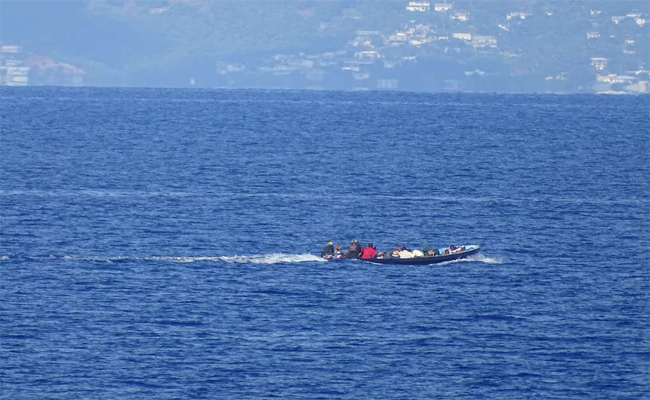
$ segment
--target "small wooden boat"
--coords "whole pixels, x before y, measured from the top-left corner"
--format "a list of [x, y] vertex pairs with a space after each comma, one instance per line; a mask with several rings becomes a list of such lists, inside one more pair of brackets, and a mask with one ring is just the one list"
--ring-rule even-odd
[[481, 249], [481, 245], [467, 245], [463, 246], [459, 246], [456, 250], [452, 250], [449, 248], [444, 248], [438, 249], [441, 254], [432, 256], [428, 256], [407, 258], [389, 257], [387, 254], [384, 258], [360, 259], [363, 261], [382, 264], [393, 264], [416, 265], [421, 265], [434, 264], [459, 259], [466, 258], [479, 252]]

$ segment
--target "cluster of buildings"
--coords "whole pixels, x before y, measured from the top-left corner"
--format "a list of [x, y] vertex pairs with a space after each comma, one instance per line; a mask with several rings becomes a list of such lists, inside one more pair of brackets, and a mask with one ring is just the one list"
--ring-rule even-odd
[[[418, 50], [428, 46], [439, 48], [443, 53], [460, 52], [463, 46], [478, 51], [498, 51], [498, 41], [496, 37], [487, 35], [477, 35], [467, 32], [437, 32], [431, 24], [411, 23], [392, 33], [386, 34], [373, 30], [358, 30], [354, 38], [348, 42], [345, 50], [313, 55], [300, 54], [296, 55], [276, 55], [273, 60], [275, 65], [271, 67], [263, 67], [258, 70], [263, 73], [270, 73], [277, 76], [299, 71], [316, 84], [324, 74], [323, 68], [336, 68], [350, 75], [359, 85], [354, 89], [399, 89], [399, 79], [396, 72], [387, 78], [386, 74], [372, 75], [378, 69], [392, 70], [409, 63], [418, 63]], [[430, 11], [431, 5], [427, 2], [410, 2], [408, 7], [409, 11]], [[438, 12], [446, 12], [453, 8], [453, 4], [439, 3], [433, 7]], [[464, 12], [453, 13], [451, 18], [466, 20], [469, 14]], [[320, 69], [319, 73], [313, 72]]]
[[[433, 10], [436, 12], [444, 13], [450, 12], [452, 13], [448, 16], [453, 20], [466, 21], [469, 19], [469, 13], [464, 11], [455, 11], [451, 12], [453, 7], [453, 3], [434, 3]], [[410, 1], [406, 7], [407, 10], [413, 12], [431, 12], [431, 3], [426, 1]]]
[[[430, 25], [422, 24], [417, 24], [412, 26], [408, 26], [403, 29], [383, 38], [383, 42], [387, 46], [397, 47], [407, 45], [418, 47], [429, 44], [434, 45], [438, 43], [444, 43], [447, 47], [450, 40], [449, 33], [435, 33]], [[460, 40], [475, 48], [497, 48], [497, 38], [486, 35], [475, 35], [471, 33], [463, 32], [453, 32], [450, 38]], [[358, 36], [354, 42], [355, 46], [359, 43], [364, 46], [366, 42], [360, 41]]]
[[[591, 57], [590, 60], [591, 65], [597, 73], [595, 88], [597, 93], [613, 93], [617, 94], [632, 93], [650, 93], [650, 82], [649, 72], [646, 65], [642, 65], [639, 69], [627, 71], [624, 73], [612, 73], [609, 68], [611, 63], [609, 59], [604, 57]], [[615, 35], [611, 34], [601, 34], [601, 29], [607, 27], [593, 19], [592, 24], [592, 29], [586, 33], [587, 40], [594, 41], [609, 39], [617, 39]], [[636, 11], [624, 15], [616, 16], [611, 16], [610, 20], [613, 24], [618, 25], [622, 23], [627, 19], [631, 20], [639, 27], [643, 27], [646, 23], [646, 19], [642, 18], [642, 14]], [[622, 42], [620, 48], [624, 56], [631, 56], [636, 54], [636, 40], [627, 36]], [[598, 17], [602, 15], [602, 10], [598, 9], [590, 9], [591, 17]]]
[[[633, 20], [638, 26], [642, 27], [646, 24], [647, 20], [644, 18], [642, 18], [641, 13], [635, 12], [631, 12], [624, 16], [613, 16], [611, 17], [611, 21], [618, 25], [622, 22], [627, 18], [629, 18]], [[599, 10], [592, 10], [592, 15], [594, 15], [593, 12], [597, 12], [597, 15], [600, 14]]]
[[[440, 26], [414, 21], [389, 34], [383, 34], [378, 31], [358, 31], [345, 50], [317, 55], [276, 56], [276, 66], [261, 68], [262, 73], [282, 74], [299, 71], [303, 73], [316, 83], [324, 76], [324, 68], [333, 67], [350, 74], [355, 81], [359, 81], [360, 88], [399, 89], [399, 74], [395, 73], [393, 77], [386, 77], [387, 73], [377, 73], [378, 67], [389, 70], [418, 61], [419, 49], [426, 47], [433, 47], [444, 53], [460, 53], [464, 48], [478, 52], [492, 52], [506, 59], [520, 56], [511, 51], [499, 48], [499, 38], [491, 35], [481, 35], [463, 29], [464, 24], [450, 24], [448, 30], [440, 30]], [[605, 84], [623, 86], [622, 93], [649, 93], [649, 86], [643, 65], [639, 70], [620, 75], [607, 72], [607, 58], [593, 57], [590, 64], [598, 73], [594, 88], [598, 92], [615, 92]], [[462, 10], [456, 10], [453, 3], [433, 3], [426, 1], [409, 1], [405, 10], [414, 13], [442, 13], [451, 21], [465, 22], [471, 19], [470, 12]], [[533, 12], [525, 10], [515, 10], [505, 14], [503, 23], [497, 25], [501, 30], [509, 32], [512, 23], [523, 23], [533, 17]], [[645, 20], [639, 12], [631, 12], [624, 16], [610, 18], [612, 23], [619, 24], [625, 18], [631, 19], [639, 26], [644, 26]], [[624, 40], [622, 50], [625, 55], [635, 55], [635, 39], [628, 38]], [[570, 77], [566, 71], [542, 78], [546, 82], [567, 81]], [[463, 71], [465, 76], [485, 76], [490, 74], [480, 69], [470, 67], [467, 71]], [[587, 34], [587, 40], [595, 40], [601, 37], [597, 30], [589, 30]], [[544, 17], [552, 17], [556, 12], [550, 8], [543, 11]], [[602, 14], [602, 10], [590, 10], [592, 19]], [[314, 73], [314, 69], [321, 71]]]
[[[493, 29], [477, 23], [469, 11], [455, 8], [455, 4], [446, 2], [434, 3], [427, 1], [408, 1], [406, 7], [407, 12], [415, 14], [413, 20], [390, 33], [374, 30], [359, 30], [342, 50], [313, 54], [278, 54], [258, 65], [229, 62], [216, 63], [215, 75], [236, 84], [235, 77], [245, 75], [254, 76], [267, 75], [287, 80], [291, 77], [302, 76], [311, 88], [328, 87], [323, 83], [332, 73], [349, 77], [354, 89], [400, 89], [401, 68], [410, 65], [416, 65], [423, 54], [447, 54], [462, 53], [466, 56], [478, 53], [492, 54], [491, 59], [500, 58], [506, 60], [521, 57], [521, 49], [506, 48], [499, 41], [507, 41], [508, 33], [517, 26], [528, 23], [537, 16], [528, 10], [512, 10], [504, 14]], [[45, 57], [40, 58], [26, 55], [19, 46], [4, 43], [0, 48], [0, 85], [17, 86], [26, 86], [30, 84], [54, 84], [83, 85], [85, 72], [69, 64], [59, 63]], [[594, 89], [598, 92], [649, 93], [647, 65], [639, 65], [638, 70], [615, 74], [611, 67], [612, 62], [601, 54], [593, 54], [589, 62], [597, 75]], [[591, 28], [586, 32], [586, 41], [593, 42], [615, 39], [608, 27], [624, 24], [628, 27], [643, 27], [647, 21], [640, 12], [632, 11], [624, 15], [606, 16], [602, 10], [590, 9]], [[615, 38], [621, 41], [620, 48], [624, 56], [634, 56], [637, 51], [637, 41], [632, 37]], [[479, 80], [484, 76], [490, 76], [490, 72], [469, 65], [459, 75]], [[562, 72], [542, 78], [547, 83], [571, 80], [568, 72]], [[557, 10], [548, 8], [538, 12], [545, 17], [553, 17]], [[168, 8], [152, 9], [151, 13], [167, 12]], [[415, 17], [423, 13], [436, 15], [420, 18]], [[490, 32], [494, 34], [476, 34], [477, 27], [485, 33]], [[460, 86], [455, 84], [449, 86], [451, 91]], [[34, 77], [39, 77], [37, 82], [30, 81]], [[515, 71], [514, 75], [526, 75]], [[190, 84], [194, 85], [196, 81], [192, 78]]]
[[11, 86], [48, 85], [73, 86], [82, 86], [84, 82], [85, 71], [73, 65], [66, 63], [58, 62], [48, 57], [40, 55], [36, 55], [24, 50], [21, 46], [13, 44], [0, 44], [0, 85]]
[[[440, 13], [448, 13], [450, 20], [467, 21], [470, 19], [470, 14], [468, 11], [460, 10], [454, 10], [454, 3], [433, 3], [433, 11]], [[410, 1], [406, 7], [406, 10], [413, 12], [430, 12], [432, 8], [432, 4], [427, 1]], [[513, 11], [506, 14], [506, 20], [514, 20], [519, 19], [523, 20], [532, 15], [531, 11]], [[547, 15], [553, 15], [553, 11], [549, 9], [546, 11]]]
[[20, 46], [14, 45], [0, 45], [0, 85], [13, 86], [27, 86], [29, 83], [29, 74], [31, 67], [23, 65], [23, 60], [21, 56], [21, 50]]
[[594, 57], [591, 60], [591, 65], [597, 72], [596, 83], [595, 88], [598, 93], [619, 94], [632, 93], [650, 93], [650, 71], [644, 68], [627, 72], [623, 74], [608, 73], [607, 69], [608, 65], [608, 58]]

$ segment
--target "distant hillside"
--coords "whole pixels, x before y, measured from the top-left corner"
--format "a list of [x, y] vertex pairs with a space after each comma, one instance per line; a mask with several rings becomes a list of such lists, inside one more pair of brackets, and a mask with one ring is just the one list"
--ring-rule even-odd
[[84, 85], [103, 86], [304, 88], [357, 90], [378, 89], [392, 90], [590, 93], [599, 92], [648, 93], [650, 59], [650, 3], [643, 1], [556, 1], [454, 2], [400, 1], [380, 2], [358, 1], [232, 1], [174, 0], [144, 1], [123, 0], [95, 1], [0, 2], [1, 83], [9, 85]]

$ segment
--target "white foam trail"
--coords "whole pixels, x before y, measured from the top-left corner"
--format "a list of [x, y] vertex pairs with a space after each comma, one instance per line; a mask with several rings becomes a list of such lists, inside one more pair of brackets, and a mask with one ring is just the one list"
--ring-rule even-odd
[[327, 262], [327, 261], [317, 256], [310, 254], [292, 254], [274, 253], [276, 254], [262, 255], [244, 256], [220, 257], [221, 261], [235, 263], [269, 264], [288, 263], [315, 262]]
[[275, 254], [242, 256], [238, 255], [232, 256], [200, 257], [192, 257], [188, 256], [176, 257], [165, 256], [144, 258], [145, 260], [158, 261], [166, 261], [171, 262], [188, 263], [205, 261], [222, 262], [237, 264], [267, 264], [290, 263], [313, 262], [326, 262], [326, 260], [311, 254], [293, 254], [273, 253]]
[[471, 256], [466, 260], [468, 260], [490, 264], [503, 264], [504, 260], [496, 258], [486, 257], [485, 255], [481, 254], [476, 254], [472, 256]]
[[[64, 256], [60, 257], [62, 260], [81, 261], [104, 262], [111, 264], [115, 262], [139, 260], [139, 258], [124, 256], [103, 257], [99, 256], [79, 256], [73, 255], [75, 256]], [[52, 259], [59, 258], [59, 257], [55, 256], [51, 255], [48, 258]], [[41, 259], [45, 257], [33, 257], [33, 259]]]
[[320, 262], [326, 262], [326, 260], [311, 254], [291, 254], [276, 253], [272, 254], [243, 256], [238, 255], [232, 256], [162, 256], [140, 257], [117, 256], [107, 257], [85, 256], [63, 256], [62, 259], [80, 261], [97, 261], [110, 263], [124, 261], [146, 261], [183, 263], [204, 262], [222, 262], [236, 264], [262, 264], [267, 265], [285, 263]]
[[458, 263], [473, 262], [479, 262], [489, 264], [503, 264], [504, 262], [503, 260], [494, 258], [488, 257], [482, 254], [476, 254], [465, 258], [457, 259], [439, 263], [438, 265], [446, 265]]

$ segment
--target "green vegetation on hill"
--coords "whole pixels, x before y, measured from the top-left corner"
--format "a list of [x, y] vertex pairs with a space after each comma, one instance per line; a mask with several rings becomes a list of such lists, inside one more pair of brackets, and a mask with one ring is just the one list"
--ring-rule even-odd
[[[53, 67], [70, 64], [83, 71], [83, 84], [100, 85], [236, 87], [297, 87], [347, 89], [457, 90], [519, 92], [591, 92], [612, 89], [607, 76], [631, 76], [625, 83], [639, 92], [647, 91], [648, 74], [643, 72], [650, 67], [650, 4], [643, 1], [598, 2], [594, 1], [516, 1], [488, 2], [466, 1], [449, 2], [451, 9], [436, 12], [436, 2], [419, 2], [424, 11], [407, 11], [408, 1], [373, 2], [367, 1], [250, 1], [164, 0], [141, 2], [130, 0], [95, 0], [83, 2], [2, 3], [0, 31], [3, 45], [20, 45], [22, 54], [2, 54], [3, 61], [22, 62], [34, 69], [29, 57], [42, 56], [54, 60]], [[42, 64], [29, 75], [31, 84], [53, 83]], [[606, 59], [606, 66], [596, 68], [593, 58]]]

